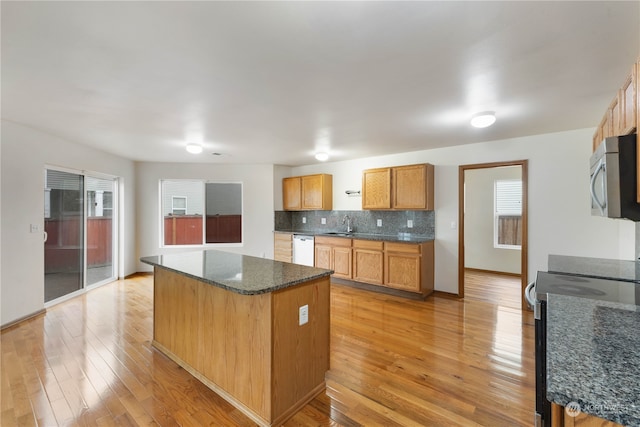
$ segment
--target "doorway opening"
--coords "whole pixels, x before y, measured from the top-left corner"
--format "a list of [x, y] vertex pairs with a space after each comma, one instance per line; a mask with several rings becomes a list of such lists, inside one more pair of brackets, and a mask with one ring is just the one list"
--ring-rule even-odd
[[527, 173], [528, 160], [465, 165], [459, 167], [459, 273], [458, 296], [485, 301], [517, 309], [528, 309], [524, 297], [524, 290], [527, 284], [527, 255], [528, 251], [527, 226]]
[[96, 286], [116, 280], [117, 274], [116, 252], [117, 244], [117, 178], [93, 175], [59, 168], [47, 167], [44, 172], [44, 217], [45, 231], [44, 254], [45, 263], [44, 296], [45, 305], [59, 302], [82, 292], [87, 288]]

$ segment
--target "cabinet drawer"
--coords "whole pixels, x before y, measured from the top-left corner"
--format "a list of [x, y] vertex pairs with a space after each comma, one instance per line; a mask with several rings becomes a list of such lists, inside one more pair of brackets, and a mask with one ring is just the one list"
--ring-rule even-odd
[[291, 233], [282, 233], [276, 232], [278, 233], [274, 233], [274, 239], [275, 241], [279, 241], [291, 243], [292, 235]]
[[384, 242], [384, 251], [397, 252], [415, 254], [421, 254], [421, 246], [418, 244], [402, 243], [388, 242]]
[[356, 248], [382, 251], [383, 250], [384, 242], [380, 241], [361, 240], [355, 239], [353, 241], [353, 247]]
[[315, 236], [315, 244], [318, 245], [318, 244], [323, 245], [343, 247], [351, 247], [352, 239], [346, 238], [337, 237]]

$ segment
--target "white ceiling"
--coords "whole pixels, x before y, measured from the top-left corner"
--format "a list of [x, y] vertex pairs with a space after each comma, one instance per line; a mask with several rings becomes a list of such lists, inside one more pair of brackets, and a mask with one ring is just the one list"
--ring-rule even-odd
[[[313, 164], [313, 152], [325, 143], [334, 161], [596, 126], [640, 51], [640, 2], [184, 2], [1, 2], [1, 84], [2, 118], [72, 141], [136, 160], [177, 162]], [[474, 129], [467, 124], [472, 113], [495, 109], [499, 121], [489, 129]], [[199, 155], [186, 154], [184, 147], [188, 139], [202, 140], [206, 151]]]

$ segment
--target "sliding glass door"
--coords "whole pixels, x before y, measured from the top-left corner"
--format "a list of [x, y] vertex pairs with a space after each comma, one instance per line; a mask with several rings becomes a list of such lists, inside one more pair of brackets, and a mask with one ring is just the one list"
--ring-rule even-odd
[[90, 286], [114, 280], [116, 276], [113, 263], [114, 253], [114, 214], [113, 210], [115, 187], [115, 180], [86, 176], [86, 182], [86, 250], [87, 254], [86, 271], [86, 285]]
[[45, 303], [79, 290], [83, 288], [84, 265], [84, 176], [62, 171], [47, 169], [45, 176], [45, 270]]
[[45, 215], [45, 303], [69, 295], [86, 287], [115, 280], [116, 276], [114, 262], [115, 235], [114, 210], [116, 183], [115, 179], [100, 178], [65, 170], [46, 169], [44, 195]]

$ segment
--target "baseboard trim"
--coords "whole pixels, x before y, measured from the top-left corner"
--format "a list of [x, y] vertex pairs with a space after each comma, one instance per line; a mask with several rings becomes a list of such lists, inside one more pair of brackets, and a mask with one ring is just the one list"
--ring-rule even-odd
[[481, 269], [473, 268], [469, 268], [465, 267], [464, 271], [469, 271], [481, 273], [487, 273], [491, 274], [508, 276], [515, 277], [521, 277], [521, 274], [517, 273], [503, 272], [492, 270]]
[[435, 290], [433, 294], [434, 297], [440, 297], [450, 299], [460, 300], [462, 298], [457, 294], [453, 293], [444, 291]]
[[137, 277], [153, 276], [153, 271], [149, 272], [136, 272], [131, 274], [124, 277], [124, 279], [131, 279]]
[[38, 316], [46, 313], [46, 309], [42, 309], [27, 315], [15, 320], [8, 323], [0, 326], [0, 330], [3, 331], [6, 329], [16, 326], [21, 323], [30, 319], [34, 318]]

